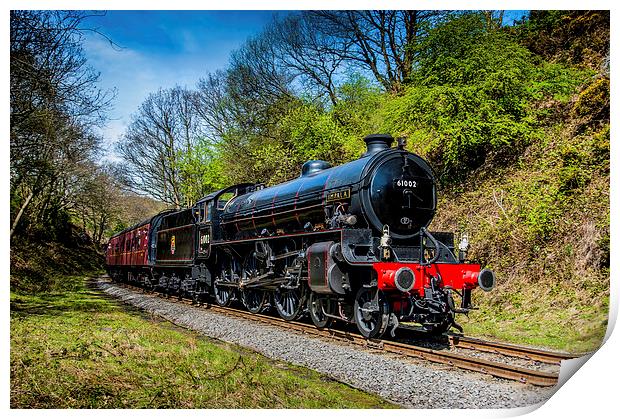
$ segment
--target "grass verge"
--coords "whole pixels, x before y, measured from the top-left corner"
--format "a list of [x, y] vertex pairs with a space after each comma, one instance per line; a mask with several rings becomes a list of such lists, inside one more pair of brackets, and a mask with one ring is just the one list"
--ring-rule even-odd
[[43, 294], [11, 293], [11, 386], [10, 403], [12, 408], [387, 408], [395, 406], [377, 397], [352, 388], [311, 370], [272, 360], [247, 350], [210, 339], [139, 312], [133, 312], [85, 286], [85, 277], [70, 277], [70, 281], [77, 285], [66, 291]]

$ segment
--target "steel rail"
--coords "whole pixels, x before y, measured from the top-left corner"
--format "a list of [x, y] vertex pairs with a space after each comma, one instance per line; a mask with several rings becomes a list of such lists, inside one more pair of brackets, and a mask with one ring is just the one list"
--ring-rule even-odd
[[558, 380], [558, 375], [553, 373], [520, 367], [504, 363], [501, 363], [476, 357], [472, 357], [448, 351], [439, 351], [431, 349], [409, 345], [397, 342], [384, 341], [383, 349], [388, 351], [421, 358], [430, 361], [445, 364], [472, 371], [493, 375], [493, 376], [518, 381], [538, 386], [553, 386], [557, 384]]
[[[435, 341], [446, 337], [448, 343], [453, 347], [467, 349], [519, 358], [551, 364], [560, 365], [561, 361], [581, 357], [587, 354], [575, 354], [564, 352], [559, 352], [502, 342], [496, 341], [490, 341], [482, 339], [465, 336], [461, 334], [452, 333], [448, 333], [443, 336], [435, 337]], [[419, 333], [422, 338], [429, 339], [428, 333], [424, 333], [417, 328], [405, 325], [400, 325], [398, 330], [415, 334]]]
[[572, 354], [564, 352], [557, 352], [524, 346], [517, 345], [501, 342], [489, 341], [453, 334], [447, 336], [451, 345], [456, 347], [517, 357], [525, 359], [547, 363], [560, 365], [561, 361], [580, 357], [586, 354]]
[[[294, 321], [290, 322], [283, 319], [262, 314], [253, 314], [246, 311], [233, 308], [216, 306], [209, 303], [196, 306], [191, 299], [174, 297], [173, 298], [186, 304], [204, 308], [214, 312], [285, 328], [305, 334], [328, 338], [399, 355], [418, 358], [437, 363], [507, 379], [538, 386], [555, 386], [558, 381], [558, 374], [526, 368], [447, 351], [441, 351], [403, 343], [380, 339], [367, 339], [356, 333], [331, 329], [319, 329], [312, 325]], [[504, 344], [498, 344], [494, 342], [485, 342], [479, 339], [465, 338], [472, 349], [481, 350], [482, 347], [491, 348], [501, 346], [497, 351], [505, 349]], [[126, 284], [114, 283], [119, 285], [146, 293], [150, 292], [141, 288]], [[515, 345], [509, 345], [516, 355], [521, 348]], [[464, 337], [458, 336], [458, 346], [465, 347], [462, 343]], [[455, 335], [447, 336], [454, 342]], [[569, 353], [565, 359], [574, 357]], [[151, 295], [162, 295], [151, 291]], [[528, 352], [532, 348], [525, 348]], [[485, 346], [484, 342], [490, 344]], [[479, 343], [479, 347], [474, 346]]]

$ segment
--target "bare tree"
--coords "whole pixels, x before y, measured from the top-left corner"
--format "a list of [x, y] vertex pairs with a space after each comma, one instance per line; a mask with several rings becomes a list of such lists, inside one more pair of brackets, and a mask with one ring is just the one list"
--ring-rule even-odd
[[105, 232], [111, 228], [112, 223], [119, 220], [121, 208], [120, 201], [121, 191], [114, 178], [107, 167], [98, 166], [88, 161], [80, 169], [79, 173], [80, 181], [76, 184], [73, 212], [77, 219], [81, 221], [83, 232], [90, 236], [95, 244], [100, 245]]
[[148, 96], [132, 119], [117, 149], [125, 162], [123, 166], [126, 181], [133, 190], [148, 195], [179, 208], [185, 202], [180, 188], [182, 180], [179, 171], [179, 153], [190, 152], [193, 145], [200, 134], [200, 121], [194, 107], [195, 101], [194, 93], [179, 87], [166, 90], [161, 90]]
[[386, 91], [399, 92], [410, 77], [415, 65], [416, 48], [426, 35], [428, 30], [440, 19], [445, 16], [446, 12], [418, 10], [376, 10], [374, 11], [313, 11], [305, 12], [310, 18], [316, 30], [322, 33], [323, 39], [336, 38], [339, 42], [323, 45], [325, 51], [339, 58], [342, 62], [370, 72]]
[[309, 11], [275, 19], [263, 32], [251, 40], [233, 56], [231, 85], [241, 85], [246, 96], [257, 95], [271, 102], [273, 94], [281, 96], [295, 90], [294, 80], [300, 81], [304, 88], [304, 93], [312, 91], [319, 95], [327, 95], [332, 104], [338, 103], [337, 90], [338, 81], [344, 74], [355, 70], [371, 76], [387, 91], [398, 92], [409, 81], [415, 66], [418, 49], [428, 32], [440, 19], [448, 16], [448, 12], [416, 10], [377, 10], [373, 11]]
[[226, 134], [241, 118], [239, 114], [239, 109], [235, 107], [229, 94], [228, 81], [228, 76], [225, 71], [219, 70], [200, 79], [197, 85], [197, 91], [194, 96], [194, 105], [196, 113], [200, 117], [203, 129], [202, 135], [213, 142], [216, 142], [224, 138]]
[[[284, 20], [276, 20], [267, 28], [263, 35], [274, 42], [274, 57], [282, 68], [286, 68], [293, 76], [301, 78], [306, 88], [311, 91], [317, 91], [321, 94], [327, 94], [332, 104], [337, 104], [337, 79], [343, 70], [342, 65], [351, 43], [344, 39], [333, 36], [320, 30], [318, 26], [320, 23], [313, 14], [288, 15]], [[336, 55], [334, 51], [340, 52]]]
[[293, 76], [277, 62], [276, 42], [266, 33], [252, 38], [238, 50], [232, 53], [226, 79], [229, 105], [236, 116], [237, 129], [244, 135], [261, 133], [263, 135], [269, 135], [269, 128], [275, 121], [274, 116], [280, 115], [283, 109], [287, 108], [290, 102], [297, 100], [291, 87]]

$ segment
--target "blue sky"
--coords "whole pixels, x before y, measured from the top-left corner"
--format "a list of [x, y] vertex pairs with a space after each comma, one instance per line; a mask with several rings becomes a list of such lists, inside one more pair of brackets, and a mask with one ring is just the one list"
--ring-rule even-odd
[[100, 74], [101, 88], [117, 90], [114, 107], [109, 113], [110, 120], [102, 131], [104, 142], [110, 153], [113, 145], [123, 133], [131, 118], [147, 95], [161, 88], [168, 88], [177, 85], [194, 87], [199, 78], [210, 72], [226, 68], [230, 53], [241, 46], [249, 37], [260, 32], [272, 19], [274, 13], [282, 14], [286, 12], [258, 11], [108, 11], [106, 15], [90, 18], [85, 25], [99, 30], [122, 48], [112, 47], [104, 37], [91, 33], [86, 35], [84, 51], [90, 65]]

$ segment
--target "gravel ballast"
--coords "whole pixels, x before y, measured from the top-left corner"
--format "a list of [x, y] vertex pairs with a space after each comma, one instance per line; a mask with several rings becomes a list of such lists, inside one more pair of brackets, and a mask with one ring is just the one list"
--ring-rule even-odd
[[97, 286], [110, 295], [147, 312], [161, 317], [180, 326], [194, 330], [210, 337], [252, 349], [268, 357], [307, 367], [322, 373], [334, 379], [365, 391], [377, 394], [386, 399], [408, 408], [508, 408], [528, 406], [548, 399], [553, 394], [554, 388], [539, 388], [429, 363], [405, 361], [352, 346], [296, 333], [277, 327], [219, 314], [203, 309], [122, 288], [104, 280], [97, 280]]

